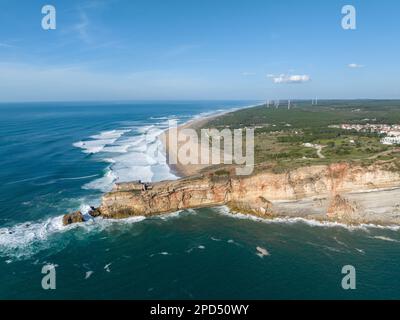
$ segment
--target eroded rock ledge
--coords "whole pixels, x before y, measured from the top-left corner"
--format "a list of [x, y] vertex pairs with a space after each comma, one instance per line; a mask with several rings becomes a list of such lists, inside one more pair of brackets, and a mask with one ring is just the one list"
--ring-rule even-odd
[[[234, 212], [240, 212], [266, 218], [283, 216], [300, 217], [351, 223], [400, 224], [400, 188], [400, 172], [376, 164], [366, 167], [344, 163], [306, 167], [279, 174], [266, 170], [247, 177], [238, 177], [233, 174], [234, 170], [229, 168], [173, 181], [167, 181], [151, 184], [144, 184], [140, 182], [117, 184], [112, 191], [103, 196], [101, 205], [98, 209], [93, 208], [89, 215], [106, 218], [119, 219], [134, 216], [150, 216], [173, 212], [184, 209], [210, 207], [226, 205]], [[64, 225], [84, 221], [83, 215], [79, 212], [64, 216]]]

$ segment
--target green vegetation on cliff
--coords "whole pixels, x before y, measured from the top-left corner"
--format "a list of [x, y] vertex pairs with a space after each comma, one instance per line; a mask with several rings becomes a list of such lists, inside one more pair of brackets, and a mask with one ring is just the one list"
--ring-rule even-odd
[[350, 101], [326, 100], [320, 102], [316, 105], [312, 105], [310, 101], [293, 101], [289, 110], [286, 105], [281, 104], [279, 108], [270, 105], [269, 109], [266, 105], [237, 111], [220, 116], [209, 121], [204, 127], [217, 129], [221, 130], [225, 128], [235, 129], [249, 127], [255, 127], [255, 164], [273, 163], [277, 166], [276, 170], [316, 164], [326, 164], [341, 161], [356, 161], [366, 165], [376, 161], [389, 161], [400, 162], [400, 149], [395, 146], [384, 145], [380, 141], [383, 136], [378, 133], [352, 130], [345, 130], [335, 126], [343, 124], [386, 124], [391, 125], [400, 124], [400, 100], [354, 100]]

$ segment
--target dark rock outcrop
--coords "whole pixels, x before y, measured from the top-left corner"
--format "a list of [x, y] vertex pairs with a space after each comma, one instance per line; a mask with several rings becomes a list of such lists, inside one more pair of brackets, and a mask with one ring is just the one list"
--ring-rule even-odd
[[78, 223], [84, 222], [85, 221], [83, 216], [81, 212], [79, 211], [77, 211], [72, 213], [64, 215], [63, 220], [63, 224], [64, 226], [73, 224]]
[[101, 214], [101, 212], [99, 208], [91, 207], [91, 209], [88, 213], [91, 217], [95, 218], [100, 216]]

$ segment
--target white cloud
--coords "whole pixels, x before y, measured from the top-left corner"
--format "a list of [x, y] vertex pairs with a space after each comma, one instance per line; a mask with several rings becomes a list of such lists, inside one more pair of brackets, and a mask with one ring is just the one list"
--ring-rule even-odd
[[281, 74], [277, 76], [275, 75], [267, 75], [267, 77], [272, 78], [273, 82], [277, 84], [288, 83], [302, 83], [309, 82], [311, 79], [309, 75], [293, 75]]
[[358, 64], [354, 63], [350, 63], [352, 64], [348, 64], [349, 69], [350, 68], [354, 68], [352, 69], [357, 68], [362, 68], [365, 66], [363, 65]]

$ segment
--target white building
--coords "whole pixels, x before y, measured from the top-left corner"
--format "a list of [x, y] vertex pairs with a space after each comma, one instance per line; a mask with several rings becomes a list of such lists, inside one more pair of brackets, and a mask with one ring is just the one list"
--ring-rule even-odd
[[400, 144], [400, 136], [389, 136], [391, 137], [386, 137], [381, 139], [381, 143], [387, 145], [391, 145]]

